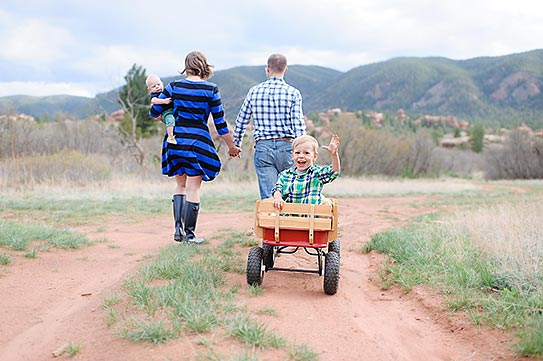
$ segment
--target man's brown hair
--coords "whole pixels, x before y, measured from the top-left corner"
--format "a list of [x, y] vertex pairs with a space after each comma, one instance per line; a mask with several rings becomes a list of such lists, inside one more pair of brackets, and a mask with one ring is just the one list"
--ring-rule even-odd
[[287, 57], [281, 54], [273, 54], [269, 56], [268, 60], [267, 65], [270, 69], [272, 73], [280, 73], [284, 71], [286, 69], [287, 65]]

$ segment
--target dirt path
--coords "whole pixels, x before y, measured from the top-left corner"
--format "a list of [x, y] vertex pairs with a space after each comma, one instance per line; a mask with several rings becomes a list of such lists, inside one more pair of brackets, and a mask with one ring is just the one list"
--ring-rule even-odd
[[[476, 329], [460, 316], [450, 316], [444, 311], [439, 298], [422, 289], [416, 289], [406, 295], [397, 289], [382, 291], [371, 279], [376, 277], [381, 255], [356, 252], [374, 234], [403, 223], [411, 217], [432, 210], [416, 207], [421, 198], [392, 198], [340, 199], [341, 277], [338, 293], [333, 296], [325, 295], [322, 288], [323, 279], [317, 275], [274, 271], [266, 273], [263, 281], [264, 295], [244, 299], [251, 311], [269, 307], [277, 311], [278, 317], [258, 316], [281, 335], [298, 344], [307, 344], [311, 350], [320, 353], [322, 361], [369, 360], [402, 360], [409, 361], [432, 360], [515, 360], [515, 355], [508, 349], [509, 337], [501, 332]], [[194, 360], [194, 344], [184, 338], [158, 346], [141, 343], [133, 343], [115, 336], [105, 322], [105, 313], [101, 308], [102, 301], [113, 293], [127, 276], [133, 273], [162, 247], [170, 243], [172, 220], [167, 216], [135, 224], [117, 223], [106, 224], [98, 233], [96, 227], [80, 228], [92, 239], [106, 238], [110, 242], [101, 242], [81, 250], [43, 253], [36, 259], [19, 258], [0, 275], [0, 361], [66, 360], [71, 358], [65, 354], [55, 358], [51, 354], [68, 341], [81, 342], [82, 348], [74, 360]], [[233, 227], [249, 231], [253, 221], [251, 213], [213, 214], [202, 213], [198, 225], [199, 235], [209, 235], [221, 228]], [[298, 253], [294, 255], [283, 255], [275, 262], [282, 267], [303, 266], [316, 260]], [[245, 284], [244, 275], [235, 275], [235, 281]], [[273, 353], [267, 354], [262, 359], [274, 360]]]

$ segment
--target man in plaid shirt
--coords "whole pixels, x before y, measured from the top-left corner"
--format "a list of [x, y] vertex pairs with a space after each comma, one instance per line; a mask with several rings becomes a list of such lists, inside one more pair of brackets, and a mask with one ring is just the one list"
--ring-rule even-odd
[[292, 203], [319, 204], [323, 202], [322, 190], [325, 184], [330, 183], [338, 177], [340, 172], [340, 161], [338, 153], [339, 139], [338, 135], [333, 135], [328, 146], [322, 147], [330, 153], [332, 160], [332, 164], [324, 166], [314, 164], [318, 156], [318, 142], [314, 137], [307, 135], [294, 139], [292, 157], [294, 162], [294, 166], [281, 172], [276, 184], [272, 190], [274, 201], [274, 208], [281, 210], [285, 202]]
[[266, 70], [267, 80], [251, 88], [248, 93], [241, 107], [237, 118], [233, 136], [236, 146], [241, 148], [243, 136], [248, 125], [252, 118], [254, 126], [253, 134], [255, 145], [254, 164], [258, 179], [261, 199], [268, 198], [272, 195], [271, 191], [276, 182], [279, 173], [293, 164], [291, 159], [292, 143], [293, 139], [305, 134], [305, 123], [302, 108], [302, 97], [299, 90], [285, 82], [284, 75], [288, 70], [286, 56], [279, 54], [272, 54], [268, 59]]

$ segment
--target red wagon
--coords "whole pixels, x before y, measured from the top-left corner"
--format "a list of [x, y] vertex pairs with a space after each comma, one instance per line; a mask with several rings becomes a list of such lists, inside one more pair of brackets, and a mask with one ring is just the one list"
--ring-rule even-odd
[[[336, 200], [331, 200], [331, 204], [308, 204], [286, 203], [281, 211], [277, 211], [273, 205], [273, 198], [257, 201], [255, 211], [255, 219], [254, 230], [256, 235], [262, 239], [262, 247], [251, 247], [248, 255], [247, 268], [247, 281], [249, 285], [262, 285], [264, 273], [272, 270], [296, 272], [316, 273], [320, 276], [324, 275], [324, 293], [332, 295], [337, 292], [339, 281], [340, 255], [340, 243], [338, 237], [338, 205]], [[301, 248], [308, 254], [317, 257], [317, 269], [288, 269], [275, 266], [276, 254], [295, 254]]]

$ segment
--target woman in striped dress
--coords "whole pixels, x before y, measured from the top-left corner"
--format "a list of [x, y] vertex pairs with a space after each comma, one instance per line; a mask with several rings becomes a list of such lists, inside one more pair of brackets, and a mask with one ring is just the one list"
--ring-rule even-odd
[[[229, 156], [236, 157], [240, 156], [241, 149], [236, 147], [224, 116], [220, 93], [217, 85], [208, 81], [212, 74], [212, 69], [203, 53], [195, 51], [188, 54], [185, 59], [185, 68], [180, 74], [186, 74], [185, 78], [173, 81], [165, 87], [159, 98], [172, 98], [175, 121], [174, 133], [177, 144], [169, 144], [164, 137], [162, 149], [162, 174], [175, 178], [176, 186], [172, 200], [175, 225], [174, 241], [178, 242], [203, 243], [203, 238], [196, 237], [194, 233], [200, 205], [200, 190], [202, 181], [210, 181], [216, 178], [221, 168], [221, 163], [207, 125], [209, 116], [212, 115], [217, 132], [224, 140], [229, 148]], [[161, 105], [156, 104], [151, 107], [149, 114], [155, 118], [159, 117], [163, 110]]]

